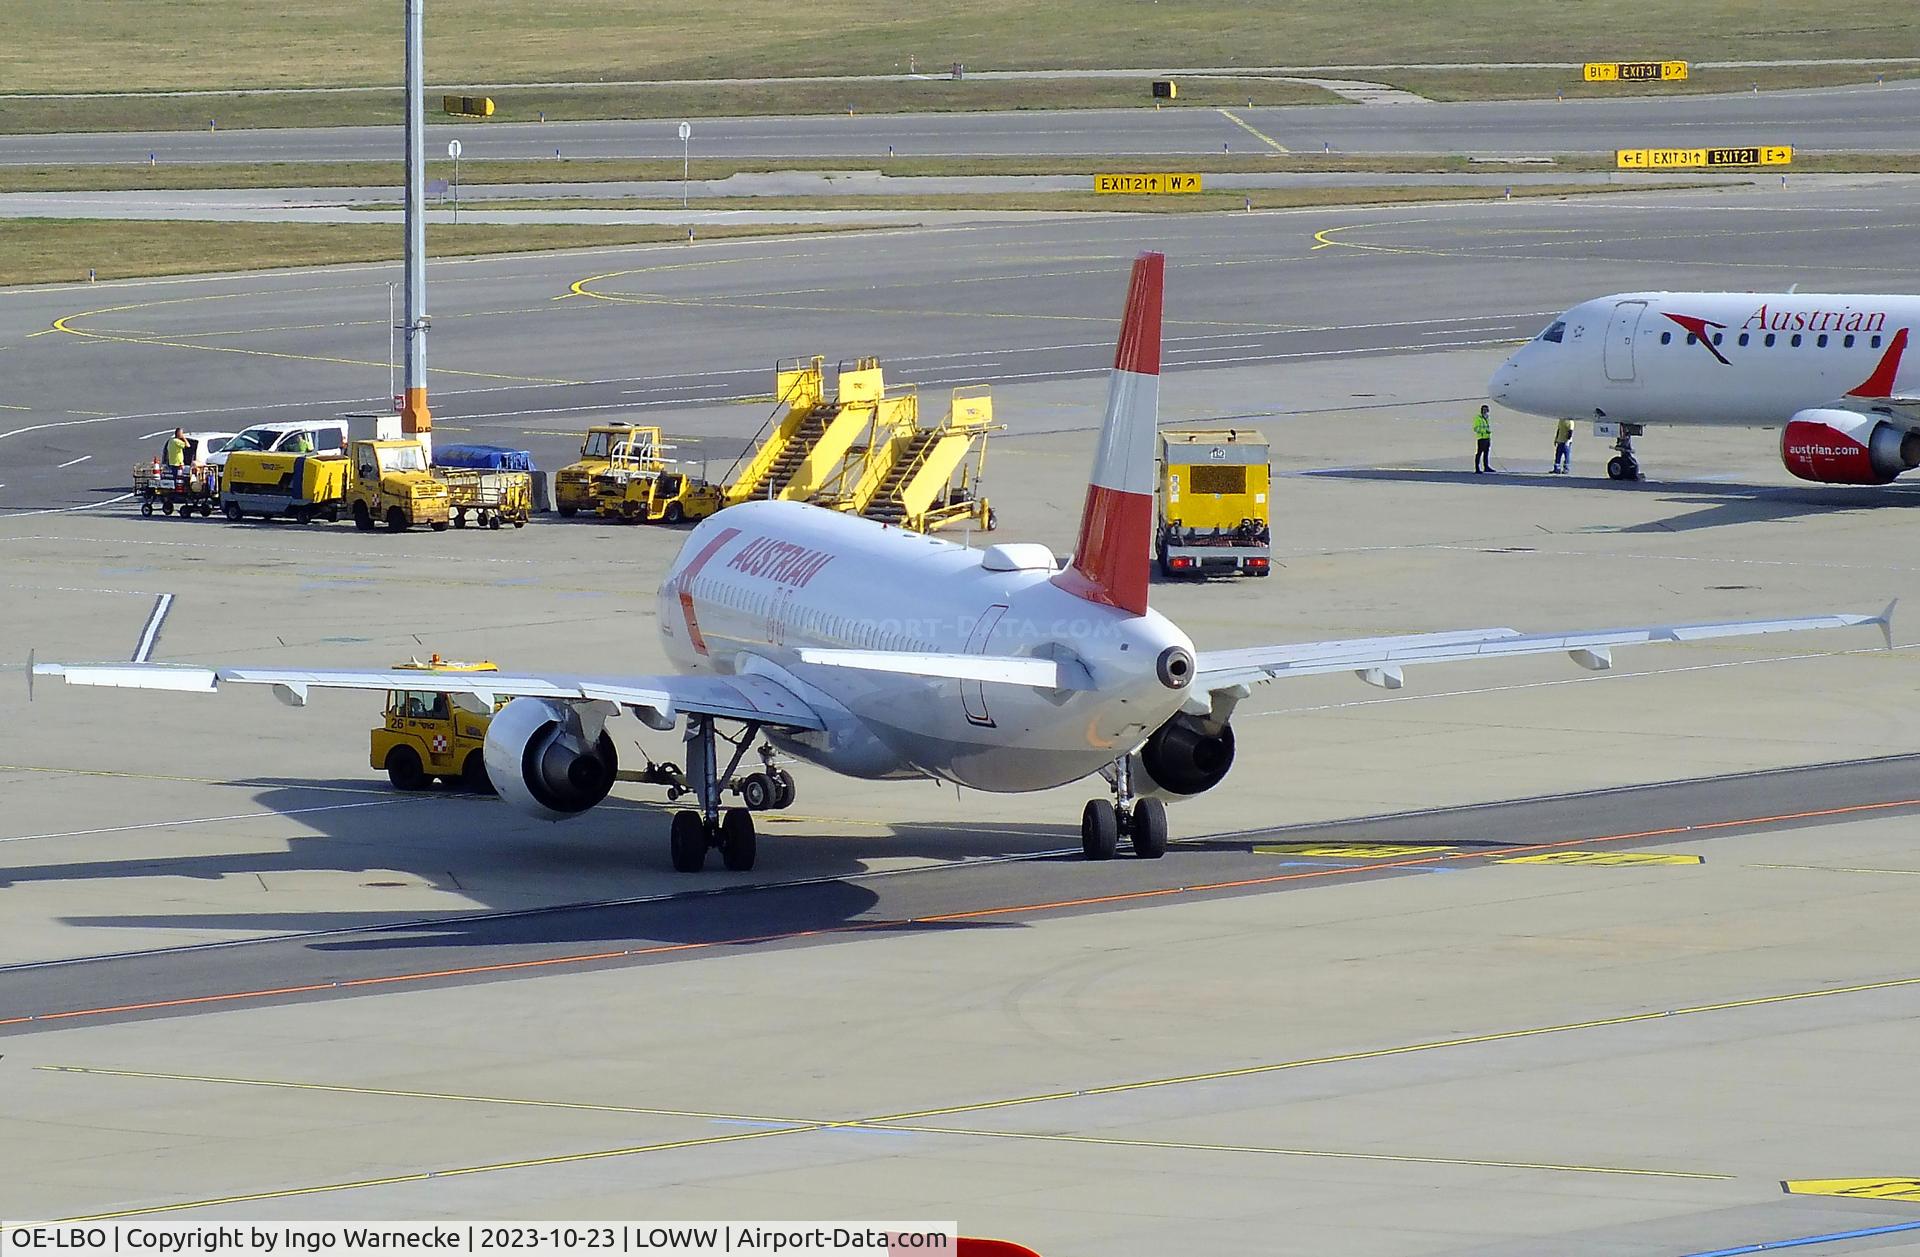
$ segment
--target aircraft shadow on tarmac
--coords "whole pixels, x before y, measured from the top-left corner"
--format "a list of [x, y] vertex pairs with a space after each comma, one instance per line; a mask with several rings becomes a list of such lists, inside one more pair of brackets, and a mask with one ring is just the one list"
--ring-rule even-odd
[[1469, 471], [1404, 468], [1341, 468], [1310, 473], [1318, 477], [1392, 483], [1467, 484], [1490, 488], [1539, 487], [1598, 488], [1610, 493], [1654, 494], [1681, 506], [1700, 507], [1668, 518], [1604, 530], [1626, 534], [1679, 532], [1849, 512], [1920, 508], [1920, 492], [1906, 487], [1878, 486], [1772, 486], [1703, 481], [1663, 481], [1613, 482], [1597, 476], [1558, 478], [1531, 472], [1499, 472], [1490, 476]]
[[[63, 923], [88, 930], [192, 930], [309, 937], [287, 940], [315, 951], [378, 952], [430, 947], [522, 948], [544, 945], [619, 945], [750, 942], [772, 935], [860, 926], [866, 932], [919, 931], [1015, 927], [1013, 920], [914, 921], [961, 907], [950, 889], [908, 892], [899, 878], [858, 879], [876, 857], [930, 857], [942, 865], [1011, 854], [1077, 851], [1077, 826], [997, 823], [979, 830], [948, 823], [899, 822], [876, 828], [871, 839], [789, 835], [763, 814], [758, 872], [745, 875], [722, 871], [715, 852], [704, 875], [670, 873], [665, 838], [673, 807], [619, 799], [570, 822], [552, 826], [520, 817], [496, 800], [436, 790], [383, 806], [314, 811], [326, 788], [368, 789], [369, 780], [262, 782], [254, 778], [260, 810], [288, 814], [316, 832], [295, 837], [284, 848], [0, 868], [0, 887], [37, 882], [95, 882], [120, 877], [259, 878], [264, 889], [277, 877], [320, 875], [296, 892], [308, 903], [334, 873], [342, 891], [363, 899], [387, 878], [413, 879], [463, 894], [472, 903], [438, 910], [258, 911], [70, 916]], [[910, 787], [900, 800], [904, 811], [912, 806]], [[112, 943], [88, 951], [114, 952]]]

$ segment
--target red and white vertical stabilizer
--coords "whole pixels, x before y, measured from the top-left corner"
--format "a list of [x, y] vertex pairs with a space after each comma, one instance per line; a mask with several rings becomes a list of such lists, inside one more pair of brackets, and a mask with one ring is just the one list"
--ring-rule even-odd
[[1086, 599], [1138, 614], [1146, 613], [1152, 543], [1164, 255], [1151, 251], [1140, 255], [1134, 264], [1107, 404], [1072, 564], [1053, 579], [1058, 586]]

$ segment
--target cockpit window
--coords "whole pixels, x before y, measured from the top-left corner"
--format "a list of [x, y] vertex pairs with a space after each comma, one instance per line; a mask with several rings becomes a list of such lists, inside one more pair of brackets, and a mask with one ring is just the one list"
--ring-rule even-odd
[[1562, 343], [1566, 325], [1565, 320], [1558, 320], [1553, 323], [1539, 335], [1538, 340], [1556, 343]]

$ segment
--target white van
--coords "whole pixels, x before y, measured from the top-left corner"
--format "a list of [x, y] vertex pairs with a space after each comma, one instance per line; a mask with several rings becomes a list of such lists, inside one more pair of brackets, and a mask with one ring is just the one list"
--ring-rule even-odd
[[347, 439], [347, 425], [341, 420], [277, 422], [258, 424], [246, 429], [228, 441], [222, 450], [209, 456], [206, 461], [213, 465], [224, 466], [227, 455], [237, 451], [274, 451], [295, 449], [298, 438], [304, 434], [313, 453], [344, 453]]

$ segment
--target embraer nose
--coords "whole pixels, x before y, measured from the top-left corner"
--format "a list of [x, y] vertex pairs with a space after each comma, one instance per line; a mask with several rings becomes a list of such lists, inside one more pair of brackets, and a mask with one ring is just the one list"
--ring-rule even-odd
[[1494, 401], [1507, 406], [1518, 387], [1520, 371], [1519, 358], [1522, 351], [1517, 351], [1511, 355], [1495, 370], [1490, 379], [1488, 387], [1488, 395]]

